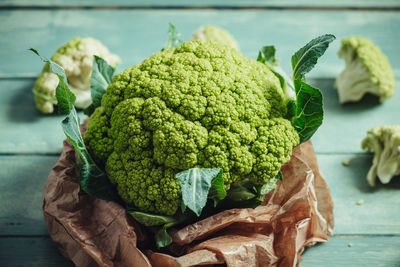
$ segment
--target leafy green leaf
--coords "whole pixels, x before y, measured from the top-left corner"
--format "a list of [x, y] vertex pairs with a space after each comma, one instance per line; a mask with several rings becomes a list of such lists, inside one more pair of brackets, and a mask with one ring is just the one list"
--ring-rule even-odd
[[172, 23], [169, 23], [168, 40], [165, 46], [164, 46], [163, 50], [165, 50], [177, 47], [178, 46], [183, 43], [183, 41], [181, 37], [181, 35], [176, 28]]
[[304, 75], [310, 71], [314, 67], [317, 62], [319, 57], [323, 55], [331, 42], [335, 39], [335, 36], [330, 34], [326, 34], [316, 38], [312, 40], [299, 50], [293, 55], [291, 60], [293, 72], [293, 80], [299, 79], [303, 79]]
[[[193, 168], [177, 173], [176, 175], [181, 187], [183, 204], [182, 208], [186, 208], [186, 206], [191, 210], [198, 216], [200, 216], [202, 210], [206, 204], [211, 186], [214, 179], [220, 179], [219, 176], [221, 175], [222, 169], [218, 168]], [[221, 182], [216, 181], [215, 184], [219, 184]], [[219, 185], [216, 191], [220, 191]], [[215, 202], [215, 198], [219, 194], [213, 196]]]
[[258, 196], [257, 195], [255, 192], [252, 192], [247, 188], [243, 186], [235, 186], [237, 187], [232, 187], [228, 192], [228, 198], [234, 201], [244, 201], [252, 199]]
[[44, 58], [35, 50], [31, 49], [34, 52], [44, 60], [49, 63], [51, 69], [59, 78], [59, 83], [56, 89], [56, 96], [58, 104], [58, 108], [63, 114], [67, 114], [66, 118], [62, 121], [62, 126], [64, 133], [75, 149], [75, 150], [79, 155], [82, 161], [82, 165], [80, 169], [80, 175], [81, 177], [80, 184], [83, 191], [92, 196], [101, 199], [118, 201], [119, 199], [115, 187], [110, 182], [105, 174], [94, 162], [86, 148], [80, 130], [80, 122], [74, 106], [75, 96], [70, 90], [64, 79], [63, 72], [65, 74], [62, 68], [52, 61]]
[[318, 89], [313, 87], [309, 85], [303, 81], [296, 79], [294, 83], [296, 95], [296, 99], [288, 102], [287, 110], [287, 118], [291, 120], [293, 127], [295, 128], [299, 135], [301, 143], [307, 141], [312, 136], [322, 123], [323, 119], [323, 111], [322, 94]]
[[275, 57], [275, 54], [276, 50], [274, 46], [266, 46], [262, 47], [258, 54], [257, 61], [261, 62], [262, 63], [268, 63], [274, 65], [275, 65], [278, 63]]
[[111, 66], [104, 60], [98, 56], [94, 55], [93, 65], [91, 79], [91, 92], [92, 104], [87, 107], [84, 111], [85, 114], [89, 116], [92, 114], [97, 107], [101, 106], [101, 100], [107, 89], [109, 83], [111, 83], [115, 68]]
[[40, 55], [38, 51], [32, 48], [28, 49], [32, 51], [36, 54], [41, 58], [41, 60], [48, 64], [49, 64], [51, 71], [59, 77], [59, 83], [56, 89], [56, 96], [58, 108], [58, 112], [61, 114], [68, 114], [75, 103], [76, 97], [69, 89], [66, 75], [64, 69], [56, 63]]
[[219, 201], [225, 198], [227, 194], [224, 187], [224, 182], [222, 174], [222, 169], [219, 174], [211, 181], [211, 187], [209, 191], [208, 198], [213, 200], [215, 208]]
[[291, 80], [285, 72], [280, 68], [278, 64], [278, 60], [275, 57], [276, 50], [274, 46], [265, 46], [260, 49], [258, 56], [256, 60], [266, 65], [273, 73], [279, 80], [282, 88], [285, 89], [287, 84], [290, 88], [294, 88], [293, 87]]
[[60, 75], [56, 74], [58, 76], [59, 80], [58, 87], [57, 85], [56, 92], [56, 97], [57, 101], [58, 113], [66, 115], [67, 114], [73, 109], [74, 109], [74, 105], [76, 98], [74, 94], [69, 89], [68, 85], [64, 82], [64, 78]]
[[267, 183], [261, 186], [261, 188], [259, 190], [259, 194], [262, 196], [268, 193], [276, 188], [276, 184], [277, 180], [282, 180], [282, 175], [280, 171], [277, 176], [273, 178]]
[[36, 49], [32, 48], [28, 49], [33, 52], [41, 58], [41, 60], [48, 64], [49, 64], [50, 68], [52, 71], [54, 73], [59, 76], [62, 76], [66, 85], [68, 86], [68, 83], [66, 75], [64, 69], [56, 63], [40, 55], [40, 54]]
[[93, 69], [91, 79], [91, 93], [94, 109], [101, 105], [101, 100], [108, 87], [109, 83], [111, 83], [112, 79], [115, 69], [111, 66], [104, 60], [98, 56], [94, 56], [93, 65]]
[[167, 224], [176, 223], [177, 221], [176, 217], [171, 216], [167, 216], [137, 211], [128, 211], [129, 214], [137, 221], [145, 226], [158, 226]]
[[170, 235], [167, 233], [166, 228], [167, 227], [163, 227], [156, 233], [155, 237], [157, 248], [160, 248], [165, 247], [172, 243], [172, 239]]

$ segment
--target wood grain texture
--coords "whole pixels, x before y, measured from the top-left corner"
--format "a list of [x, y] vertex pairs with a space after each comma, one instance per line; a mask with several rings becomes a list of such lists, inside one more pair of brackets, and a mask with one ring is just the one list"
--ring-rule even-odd
[[57, 249], [52, 240], [48, 237], [32, 237], [28, 238], [24, 237], [2, 237], [0, 240], [0, 266], [7, 267], [74, 267], [73, 263], [62, 256]]
[[[398, 252], [400, 248], [400, 236], [384, 236], [382, 237], [336, 237], [330, 238], [328, 243], [319, 244], [314, 247], [307, 249], [302, 255], [303, 260], [300, 265], [301, 267], [330, 266], [343, 266], [362, 267], [366, 266], [383, 267], [398, 267], [400, 262], [400, 255]], [[9, 237], [0, 239], [0, 265], [6, 267], [39, 267], [65, 267], [74, 266], [71, 262], [63, 257], [58, 251], [49, 237], [33, 237], [29, 238], [23, 237]]]
[[37, 111], [33, 99], [32, 87], [34, 83], [34, 79], [0, 79], [0, 123], [1, 127], [0, 134], [0, 153], [8, 153], [12, 154], [19, 153], [37, 153], [42, 154], [61, 153], [62, 140], [66, 139], [61, 127], [61, 122], [64, 117], [56, 114], [52, 115], [44, 115]]
[[[368, 186], [365, 177], [371, 162], [371, 157], [356, 154], [352, 155], [318, 155], [319, 166], [325, 175], [332, 194], [335, 206], [335, 234], [386, 234], [393, 234], [400, 235], [400, 199], [398, 195], [400, 188], [400, 179], [394, 179], [389, 185], [378, 185], [373, 190]], [[5, 203], [0, 206], [0, 235], [46, 235], [47, 233], [42, 215], [42, 194], [43, 186], [51, 169], [58, 159], [58, 156], [0, 156], [0, 203]], [[350, 158], [351, 162], [349, 166], [342, 166], [342, 160]], [[360, 199], [364, 199], [364, 204], [360, 206], [355, 203]]]
[[377, 236], [371, 237], [355, 237], [338, 237], [330, 238], [328, 243], [320, 244], [306, 250], [302, 255], [303, 261], [300, 265], [302, 267], [311, 266], [309, 267], [322, 266], [340, 266], [363, 267], [367, 266], [380, 267], [398, 267], [400, 263], [400, 236], [382, 237]]
[[189, 0], [184, 1], [180, 0], [171, 0], [167, 1], [163, 0], [149, 0], [145, 1], [137, 0], [71, 0], [67, 1], [59, 0], [3, 0], [0, 4], [0, 6], [22, 7], [27, 6], [33, 6], [37, 7], [44, 6], [50, 6], [54, 7], [65, 6], [86, 6], [105, 7], [109, 6], [136, 7], [203, 7], [353, 7], [357, 8], [368, 7], [399, 7], [400, 3], [395, 0], [326, 0], [322, 1], [310, 0]]
[[361, 146], [361, 142], [370, 128], [387, 124], [400, 124], [400, 110], [399, 106], [400, 100], [400, 79], [397, 79], [397, 83], [396, 92], [394, 96], [381, 104], [375, 96], [367, 95], [360, 101], [355, 103], [349, 103], [342, 105], [338, 103], [337, 89], [333, 87], [334, 83], [334, 79], [319, 79], [315, 80], [310, 80], [311, 84], [321, 89], [324, 100], [324, 120], [322, 125], [312, 138], [315, 149], [318, 153], [363, 153]]
[[[277, 47], [277, 55], [284, 70], [290, 73], [290, 59], [293, 53], [316, 36], [327, 33], [335, 34], [337, 38], [309, 76], [319, 78], [336, 77], [343, 68], [344, 62], [338, 59], [336, 53], [340, 46], [340, 40], [344, 37], [352, 35], [360, 35], [370, 39], [377, 44], [388, 57], [397, 75], [400, 75], [400, 53], [398, 53], [398, 44], [400, 40], [400, 12], [359, 11], [326, 11], [292, 10], [181, 10], [167, 9], [165, 10], [118, 10], [118, 14], [113, 10], [22, 10], [14, 11], [4, 10], [0, 11], [0, 59], [0, 77], [34, 77], [40, 72], [43, 65], [39, 58], [27, 49], [33, 47], [46, 56], [51, 56], [59, 46], [76, 36], [91, 36], [100, 40], [113, 52], [121, 56], [123, 63], [117, 68], [117, 72], [140, 62], [145, 58], [161, 49], [166, 41], [168, 22], [174, 22], [185, 40], [190, 39], [192, 32], [203, 24], [212, 24], [227, 28], [237, 39], [241, 50], [246, 57], [255, 58], [261, 46], [273, 44]], [[151, 29], [148, 28], [151, 21]]]
[[[0, 153], [25, 153], [56, 154], [61, 152], [62, 140], [65, 138], [60, 125], [63, 116], [57, 115], [44, 115], [37, 111], [35, 107], [31, 90], [35, 79], [0, 79], [0, 124], [2, 128], [0, 132]], [[360, 142], [366, 135], [367, 129], [384, 124], [399, 124], [400, 110], [397, 105], [400, 101], [400, 92], [382, 104], [378, 103], [374, 97], [367, 97], [358, 103], [340, 105], [338, 101], [337, 92], [333, 87], [334, 79], [310, 79], [311, 83], [315, 86], [321, 88], [324, 98], [325, 119], [322, 126], [312, 138], [317, 153], [361, 153]], [[400, 79], [397, 83], [399, 91]], [[81, 118], [87, 117], [81, 113]]]

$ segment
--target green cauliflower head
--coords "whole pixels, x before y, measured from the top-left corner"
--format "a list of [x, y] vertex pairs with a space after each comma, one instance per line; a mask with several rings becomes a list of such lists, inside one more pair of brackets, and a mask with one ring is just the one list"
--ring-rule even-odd
[[[65, 71], [70, 89], [76, 96], [75, 106], [78, 108], [87, 108], [91, 103], [90, 83], [93, 63], [93, 56], [95, 55], [100, 57], [107, 61], [109, 65], [116, 67], [120, 62], [119, 57], [110, 53], [108, 49], [99, 41], [92, 38], [82, 38], [76, 37], [58, 49], [51, 59], [62, 67]], [[38, 77], [33, 88], [34, 98], [38, 110], [44, 113], [52, 113], [57, 102], [55, 95], [56, 88], [58, 84], [58, 78], [50, 69], [47, 63]]]
[[201, 27], [194, 32], [192, 36], [192, 40], [196, 40], [211, 41], [215, 42], [229, 46], [238, 50], [239, 48], [237, 43], [233, 36], [227, 31], [219, 27], [218, 27], [210, 25], [209, 26], [205, 26]]
[[292, 150], [299, 142], [299, 136], [289, 121], [283, 118], [286, 111], [287, 100], [278, 80], [265, 65], [245, 57], [235, 49], [212, 42], [197, 41], [185, 42], [178, 47], [157, 53], [144, 60], [141, 64], [129, 68], [115, 76], [102, 99], [102, 105], [96, 109], [89, 119], [84, 138], [90, 152], [98, 163], [103, 165], [111, 182], [117, 185], [118, 193], [127, 204], [133, 205], [143, 211], [171, 215], [175, 213], [180, 205], [181, 193], [179, 183], [175, 177], [176, 173], [194, 167], [219, 167], [223, 169], [223, 176], [226, 189], [244, 179], [249, 179], [254, 183], [259, 185], [267, 183], [274, 178], [283, 164], [289, 161]]
[[385, 126], [380, 126], [370, 129], [367, 133], [367, 137], [362, 142], [362, 148], [369, 152], [374, 152], [373, 162], [367, 176], [367, 180], [370, 185], [374, 187], [377, 175], [382, 184], [388, 184], [392, 178], [397, 175], [400, 175], [400, 125], [383, 125]]
[[342, 46], [338, 52], [338, 56], [344, 59], [346, 64], [345, 68], [335, 81], [335, 86], [338, 90], [339, 99], [340, 103], [359, 101], [366, 93], [370, 93], [379, 97], [380, 102], [382, 102], [394, 94], [395, 86], [395, 80], [393, 71], [386, 56], [382, 53], [380, 49], [369, 40], [361, 37], [354, 36], [342, 40]]

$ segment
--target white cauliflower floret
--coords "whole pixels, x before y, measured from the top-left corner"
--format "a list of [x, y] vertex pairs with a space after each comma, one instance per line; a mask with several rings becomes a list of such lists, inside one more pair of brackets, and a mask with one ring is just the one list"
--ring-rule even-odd
[[[82, 109], [88, 107], [92, 102], [91, 98], [90, 85], [93, 62], [93, 55], [101, 57], [111, 66], [115, 67], [121, 62], [118, 56], [110, 53], [108, 49], [99, 41], [92, 38], [82, 38], [76, 37], [58, 49], [51, 59], [64, 68], [68, 81], [70, 89], [76, 96], [75, 106]], [[54, 106], [57, 102], [55, 95], [56, 88], [58, 84], [58, 77], [52, 73], [47, 63], [36, 81], [33, 90], [35, 102], [38, 109], [44, 113], [52, 113], [54, 110]]]
[[400, 125], [389, 125], [387, 126], [381, 126], [373, 128], [368, 131], [367, 136], [362, 142], [362, 148], [369, 152], [374, 152], [374, 156], [372, 165], [368, 173], [367, 178], [368, 183], [372, 186], [374, 186], [377, 175], [379, 179], [383, 184], [389, 183], [392, 178], [397, 175], [400, 175]]
[[212, 41], [215, 42], [229, 46], [238, 50], [239, 48], [237, 42], [229, 32], [221, 28], [214, 26], [209, 25], [211, 26], [205, 26], [201, 27], [194, 32], [192, 36], [192, 40]]
[[364, 38], [354, 36], [342, 40], [342, 46], [338, 52], [338, 56], [346, 61], [346, 67], [336, 80], [335, 82], [335, 86], [338, 90], [339, 99], [340, 103], [359, 101], [366, 93], [370, 93], [379, 97], [380, 102], [382, 102], [394, 94], [395, 84], [394, 74], [392, 69], [386, 56], [382, 53], [380, 49], [369, 40]]

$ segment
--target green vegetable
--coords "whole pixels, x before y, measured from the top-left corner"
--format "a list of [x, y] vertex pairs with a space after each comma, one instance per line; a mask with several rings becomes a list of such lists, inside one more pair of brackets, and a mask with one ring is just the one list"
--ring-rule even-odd
[[[65, 70], [66, 76], [65, 81], [76, 96], [75, 106], [78, 108], [86, 108], [91, 104], [90, 85], [90, 81], [92, 70], [93, 55], [101, 57], [114, 67], [120, 63], [120, 59], [115, 55], [110, 53], [106, 47], [99, 41], [92, 38], [77, 38], [73, 39], [58, 49], [51, 59], [51, 60], [59, 65]], [[55, 95], [58, 82], [58, 77], [51, 70], [48, 64], [46, 64], [37, 79], [34, 86], [33, 90], [36, 107], [43, 113], [53, 113], [54, 107], [57, 103], [57, 99]]]
[[219, 27], [210, 25], [209, 26], [205, 26], [201, 27], [194, 32], [192, 36], [192, 40], [212, 41], [215, 42], [231, 47], [238, 50], [239, 48], [237, 42], [229, 32]]
[[338, 56], [346, 61], [346, 67], [338, 77], [335, 82], [335, 86], [338, 90], [339, 99], [340, 103], [359, 101], [366, 93], [369, 93], [377, 96], [381, 102], [393, 96], [395, 89], [395, 79], [393, 70], [391, 67], [387, 58], [378, 47], [369, 40], [361, 37], [354, 36], [342, 39], [342, 46], [338, 52]]
[[128, 69], [114, 77], [102, 99], [102, 105], [90, 116], [85, 135], [85, 142], [90, 152], [104, 167], [112, 183], [116, 184], [120, 195], [124, 201], [142, 211], [168, 215], [173, 215], [181, 207], [182, 191], [179, 182], [175, 177], [176, 173], [192, 168], [222, 168], [225, 190], [229, 189], [232, 183], [238, 182], [245, 177], [257, 185], [262, 185], [274, 178], [283, 164], [289, 161], [292, 149], [299, 143], [299, 136], [289, 121], [285, 119], [287, 98], [274, 74], [264, 65], [243, 56], [240, 52], [212, 42], [190, 41], [178, 47], [157, 53], [135, 66]]
[[367, 133], [367, 137], [363, 140], [361, 145], [363, 149], [369, 152], [374, 152], [373, 162], [367, 176], [367, 181], [371, 186], [375, 186], [376, 176], [384, 184], [389, 183], [392, 178], [397, 175], [400, 175], [400, 125], [383, 125], [385, 126], [380, 126], [370, 129]]
[[[196, 220], [197, 216], [208, 216], [220, 210], [238, 207], [255, 207], [262, 202], [262, 196], [274, 188], [277, 180], [282, 178], [280, 167], [290, 160], [292, 149], [315, 131], [317, 127], [311, 123], [313, 118], [323, 116], [316, 107], [321, 103], [321, 99], [314, 97], [303, 100], [314, 92], [306, 83], [304, 76], [295, 78], [294, 85], [297, 95], [296, 101], [289, 98], [278, 76], [265, 62], [271, 63], [271, 55], [264, 50], [264, 64], [245, 57], [238, 51], [216, 42], [192, 41], [181, 44], [175, 27], [171, 24], [168, 43], [164, 49], [146, 59], [140, 64], [127, 69], [111, 78], [112, 72], [106, 64], [99, 63], [93, 74], [92, 80], [100, 81], [99, 86], [91, 87], [96, 100], [92, 103], [95, 109], [88, 122], [83, 144], [79, 129], [79, 119], [73, 106], [75, 98], [61, 78], [58, 90], [63, 94], [57, 95], [60, 108], [69, 114], [62, 124], [66, 134], [83, 160], [82, 189], [94, 196], [107, 199], [121, 198], [134, 218], [144, 225], [161, 227], [155, 236], [157, 245], [162, 248], [173, 241], [166, 231], [168, 227]], [[296, 69], [306, 69], [303, 64], [315, 64], [306, 59], [316, 55], [311, 48], [306, 50]], [[298, 71], [302, 76], [305, 71]]]

